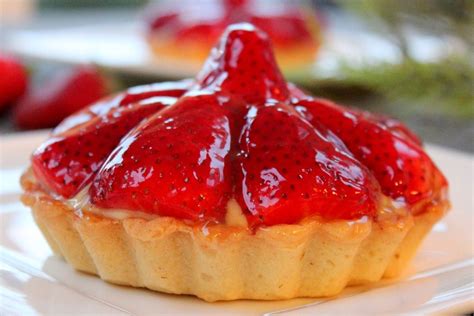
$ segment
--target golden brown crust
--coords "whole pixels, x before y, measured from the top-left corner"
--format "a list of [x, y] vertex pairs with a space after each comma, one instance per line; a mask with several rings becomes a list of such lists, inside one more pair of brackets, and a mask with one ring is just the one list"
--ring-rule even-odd
[[408, 232], [401, 242], [396, 251], [393, 255], [384, 273], [384, 277], [389, 278], [393, 278], [399, 276], [411, 261], [420, 245], [426, 236], [431, 230], [434, 225], [442, 218], [450, 207], [450, 203], [447, 201], [442, 201], [444, 202], [425, 205], [425, 211], [413, 216], [414, 221], [414, 225]]
[[225, 225], [189, 225], [177, 219], [162, 217], [151, 220], [136, 218], [116, 220], [82, 212], [78, 213], [41, 191], [26, 173], [21, 182], [26, 191], [22, 199], [24, 203], [32, 208], [35, 220], [53, 250], [78, 270], [99, 275], [103, 279], [113, 283], [147, 288], [162, 292], [180, 294], [192, 294], [208, 301], [244, 299], [263, 299], [267, 300], [300, 297], [332, 296], [338, 293], [347, 285], [374, 282], [385, 276], [393, 277], [398, 275], [407, 264], [421, 241], [433, 224], [443, 216], [448, 205], [434, 205], [425, 213], [414, 218], [410, 215], [390, 217], [374, 222], [370, 220], [350, 223], [346, 221], [323, 222], [317, 219], [308, 219], [298, 225], [280, 225], [258, 229], [254, 234], [245, 228]]

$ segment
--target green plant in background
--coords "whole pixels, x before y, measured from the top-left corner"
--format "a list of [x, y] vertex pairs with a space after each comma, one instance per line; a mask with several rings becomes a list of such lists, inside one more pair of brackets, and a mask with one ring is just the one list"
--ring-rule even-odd
[[[379, 64], [353, 67], [347, 64], [342, 65], [344, 81], [350, 84], [360, 85], [382, 94], [390, 98], [411, 100], [414, 105], [405, 111], [427, 111], [441, 113], [470, 118], [474, 117], [474, 66], [472, 53], [474, 46], [474, 0], [370, 0], [342, 1], [338, 2], [345, 8], [362, 16], [371, 29], [395, 43], [399, 49], [402, 57], [401, 62], [397, 64]], [[427, 62], [417, 60], [414, 56], [407, 38], [407, 33], [413, 30], [425, 34], [454, 39], [463, 49], [452, 53], [438, 60]]]
[[430, 113], [447, 114], [463, 117], [474, 117], [474, 70], [472, 64], [465, 59], [456, 57], [449, 57], [438, 62], [428, 63], [423, 63], [408, 59], [404, 59], [402, 63], [396, 64], [383, 64], [354, 68], [348, 65], [341, 65], [345, 83], [367, 87], [393, 100], [418, 101], [409, 103], [412, 107], [400, 110], [423, 112], [429, 109]]

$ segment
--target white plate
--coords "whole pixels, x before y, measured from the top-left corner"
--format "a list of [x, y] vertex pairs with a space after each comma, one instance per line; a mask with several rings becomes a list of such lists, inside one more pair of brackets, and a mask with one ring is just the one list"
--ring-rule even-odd
[[[133, 22], [116, 24], [103, 24], [61, 29], [18, 31], [8, 35], [5, 47], [10, 51], [26, 58], [68, 63], [72, 64], [87, 63], [94, 63], [109, 70], [138, 75], [145, 75], [150, 77], [176, 79], [187, 77], [193, 77], [199, 69], [196, 65], [152, 56], [150, 52], [139, 24]], [[341, 62], [353, 66], [385, 62], [390, 63], [398, 63], [402, 57], [397, 46], [385, 37], [367, 31], [357, 23], [348, 22], [342, 15], [336, 18], [331, 17], [331, 23], [325, 31], [323, 43], [313, 66], [301, 71], [286, 73], [287, 77], [293, 81], [301, 83], [310, 83], [314, 80], [336, 79], [341, 75], [340, 70]], [[449, 38], [444, 38], [419, 34], [412, 30], [407, 37], [408, 45], [414, 59], [422, 61], [435, 61], [453, 52], [461, 54], [466, 51], [465, 47]]]
[[86, 314], [130, 314], [139, 315], [164, 313], [173, 314], [237, 314], [241, 315], [270, 314], [297, 315], [323, 313], [341, 313], [362, 314], [459, 312], [474, 311], [474, 301], [473, 188], [473, 178], [474, 160], [472, 156], [433, 146], [428, 147], [430, 154], [450, 180], [453, 209], [431, 232], [407, 272], [407, 277], [398, 282], [381, 282], [370, 287], [355, 287], [347, 289], [336, 299], [300, 299], [270, 302], [246, 301], [207, 303], [193, 297], [161, 294], [150, 291], [108, 284], [95, 277], [75, 271], [62, 260], [54, 257], [33, 221], [29, 210], [18, 201], [20, 190], [18, 179], [23, 169], [27, 166], [30, 152], [46, 137], [46, 132], [31, 132], [0, 137], [0, 315], [53, 314], [81, 315]]

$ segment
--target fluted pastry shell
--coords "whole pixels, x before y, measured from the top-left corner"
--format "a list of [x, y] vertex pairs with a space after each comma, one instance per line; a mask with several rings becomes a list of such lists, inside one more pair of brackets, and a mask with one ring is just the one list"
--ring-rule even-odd
[[54, 253], [61, 256], [77, 270], [98, 275], [104, 280], [112, 283], [146, 288], [167, 293], [195, 295], [207, 301], [246, 299], [272, 300], [299, 297], [318, 297], [335, 295], [348, 285], [374, 282], [385, 276], [397, 277], [409, 262], [424, 237], [447, 210], [447, 202], [431, 206], [423, 213], [414, 217], [410, 215], [382, 217], [378, 220], [346, 221], [325, 222], [317, 218], [306, 219], [300, 224], [270, 226], [251, 232], [247, 228], [220, 224], [209, 225], [197, 224], [193, 225], [171, 217], [113, 219], [86, 212], [77, 212], [65, 203], [49, 196], [25, 177], [21, 182], [26, 191], [22, 198], [23, 202], [32, 208], [34, 218]]

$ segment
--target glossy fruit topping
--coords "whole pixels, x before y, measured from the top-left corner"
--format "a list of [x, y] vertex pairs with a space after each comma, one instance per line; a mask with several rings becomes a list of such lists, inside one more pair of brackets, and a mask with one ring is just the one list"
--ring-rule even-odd
[[54, 74], [50, 79], [31, 88], [19, 101], [14, 109], [13, 116], [15, 122], [20, 128], [31, 129], [53, 127], [59, 123], [65, 118], [75, 112], [87, 106], [103, 97], [107, 92], [105, 80], [95, 68], [88, 66], [80, 66], [75, 68], [62, 70]]
[[[160, 97], [157, 102], [164, 102], [163, 97], [167, 97], [176, 98], [182, 96], [194, 83], [194, 81], [189, 79], [180, 81], [172, 82], [157, 83], [132, 87], [123, 92], [103, 99], [95, 103], [81, 111], [79, 111], [65, 119], [63, 122], [54, 129], [53, 134], [61, 133], [67, 130], [70, 130], [87, 122], [96, 116], [101, 116], [106, 115], [115, 108], [124, 106], [141, 101], [146, 100], [145, 104], [148, 103], [153, 102], [153, 98]], [[170, 102], [165, 101], [165, 103], [174, 102], [174, 98], [168, 101]]]
[[91, 200], [95, 205], [106, 208], [119, 208], [142, 211], [162, 215], [195, 220], [202, 219], [211, 219], [222, 220], [225, 214], [226, 204], [231, 195], [230, 155], [231, 137], [230, 133], [231, 127], [227, 109], [216, 95], [194, 95], [181, 98], [179, 102], [153, 116], [128, 134], [110, 156], [95, 178], [90, 191]]
[[262, 32], [247, 24], [238, 24], [230, 27], [198, 76], [197, 85], [174, 105], [160, 112], [139, 126], [123, 139], [96, 176], [90, 191], [91, 201], [98, 207], [135, 210], [189, 219], [222, 220], [228, 200], [235, 197], [252, 226], [297, 222], [307, 216], [317, 214], [329, 219], [339, 218], [350, 219], [374, 215], [379, 187], [372, 175], [356, 161], [338, 138], [324, 128], [315, 129], [287, 104], [290, 94], [287, 84], [276, 66], [268, 39]]
[[240, 151], [237, 156], [238, 198], [240, 204], [250, 211], [250, 223], [263, 223], [267, 225], [296, 222], [303, 218], [316, 213], [328, 219], [349, 219], [358, 218], [364, 215], [373, 216], [375, 212], [376, 193], [378, 185], [370, 172], [353, 157], [335, 135], [323, 128], [313, 127], [297, 114], [280, 105], [270, 105], [266, 107], [249, 109], [240, 138]]
[[263, 104], [270, 99], [281, 101], [285, 101], [290, 97], [286, 82], [276, 64], [270, 42], [267, 35], [250, 24], [242, 23], [230, 26], [223, 35], [218, 45], [212, 52], [202, 70], [198, 75], [198, 82], [202, 90], [222, 91], [243, 99], [250, 104]]
[[142, 120], [164, 106], [161, 102], [155, 101], [148, 104], [135, 104], [114, 109], [104, 116], [97, 116], [72, 131], [57, 134], [36, 151], [33, 155], [33, 169], [36, 175], [49, 188], [65, 197], [71, 197], [78, 192], [98, 169], [104, 160], [117, 145], [122, 137], [132, 128]]
[[97, 103], [69, 117], [53, 131], [52, 137], [34, 152], [32, 159], [33, 170], [40, 181], [50, 190], [64, 197], [71, 197], [83, 188], [113, 149], [117, 146], [121, 138], [140, 121], [161, 109], [166, 105], [172, 104], [176, 101], [175, 97], [184, 93], [184, 88], [192, 82], [184, 81], [173, 84], [157, 84], [137, 87], [130, 89], [125, 92]]
[[89, 194], [91, 203], [105, 212], [109, 209], [125, 209], [195, 221], [225, 221], [228, 202], [238, 203], [251, 228], [267, 225], [296, 223], [307, 217], [318, 216], [327, 220], [340, 219], [349, 220], [375, 216], [382, 193], [411, 204], [434, 196], [447, 182], [420, 146], [419, 139], [401, 123], [388, 118], [345, 108], [324, 100], [312, 98], [292, 84], [286, 83], [276, 66], [268, 39], [262, 32], [247, 24], [238, 24], [229, 27], [196, 80], [136, 88], [99, 102], [65, 121], [57, 128], [50, 139], [33, 155], [33, 168], [40, 182], [54, 192], [68, 198], [90, 183]]
[[296, 109], [309, 121], [314, 124], [323, 124], [337, 135], [345, 144], [358, 160], [367, 166], [373, 173], [379, 182], [385, 194], [395, 199], [404, 201], [410, 204], [414, 204], [422, 200], [430, 198], [447, 184], [444, 177], [421, 147], [419, 139], [401, 123], [395, 120], [382, 117], [363, 112], [350, 109], [337, 105], [328, 100], [308, 98], [304, 100], [296, 101]]

